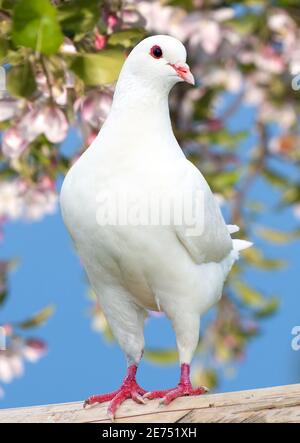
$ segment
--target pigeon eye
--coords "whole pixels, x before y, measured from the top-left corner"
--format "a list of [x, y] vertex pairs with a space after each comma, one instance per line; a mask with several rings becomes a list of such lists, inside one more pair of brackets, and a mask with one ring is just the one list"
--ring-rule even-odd
[[163, 53], [161, 48], [159, 47], [161, 46], [156, 45], [152, 47], [150, 51], [150, 55], [155, 58], [158, 59], [162, 57]]

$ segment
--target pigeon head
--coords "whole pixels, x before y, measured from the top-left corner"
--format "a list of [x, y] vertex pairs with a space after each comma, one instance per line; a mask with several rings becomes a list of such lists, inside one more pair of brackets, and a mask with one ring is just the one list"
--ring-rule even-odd
[[165, 35], [155, 35], [147, 38], [141, 41], [130, 53], [124, 65], [124, 73], [129, 74], [134, 77], [137, 81], [141, 81], [144, 83], [160, 85], [165, 88], [170, 89], [178, 82], [186, 82], [193, 85], [195, 84], [194, 78], [186, 61], [187, 54], [184, 45], [178, 40], [172, 37]]

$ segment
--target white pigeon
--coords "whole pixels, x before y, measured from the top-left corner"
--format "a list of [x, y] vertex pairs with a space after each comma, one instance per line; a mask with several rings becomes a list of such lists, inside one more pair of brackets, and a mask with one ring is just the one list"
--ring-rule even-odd
[[[166, 405], [176, 397], [201, 394], [207, 390], [203, 387], [193, 388], [190, 381], [190, 364], [198, 341], [201, 316], [221, 298], [224, 282], [240, 250], [252, 244], [243, 240], [232, 240], [230, 234], [239, 230], [235, 225], [226, 225], [216, 200], [202, 174], [184, 155], [173, 133], [169, 114], [168, 97], [170, 90], [176, 83], [185, 81], [193, 85], [194, 79], [186, 62], [186, 49], [180, 41], [169, 36], [158, 35], [146, 38], [133, 49], [124, 63], [116, 87], [110, 112], [96, 139], [71, 168], [64, 181], [60, 199], [63, 217], [113, 334], [126, 355], [128, 366], [126, 377], [118, 390], [109, 394], [90, 396], [84, 405], [110, 401], [108, 413], [112, 420], [119, 405], [128, 397], [142, 404], [145, 400], [160, 397]], [[136, 371], [143, 354], [144, 344], [143, 328], [147, 310], [162, 310], [170, 320], [175, 332], [181, 368], [180, 382], [175, 388], [161, 391], [147, 392], [136, 383]]]

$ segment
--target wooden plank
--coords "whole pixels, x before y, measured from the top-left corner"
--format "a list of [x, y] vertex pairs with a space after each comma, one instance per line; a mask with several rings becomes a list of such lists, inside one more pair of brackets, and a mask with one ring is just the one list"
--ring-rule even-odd
[[[117, 412], [116, 423], [176, 423], [219, 422], [300, 422], [300, 384], [291, 385], [245, 391], [205, 395], [197, 397], [186, 397], [177, 399], [168, 406], [160, 405], [158, 400], [149, 401], [146, 405], [139, 405], [130, 400], [123, 403]], [[0, 410], [0, 423], [10, 422], [17, 423], [25, 422], [39, 423], [37, 422], [64, 423], [70, 422], [77, 423], [108, 423], [106, 414], [107, 404], [95, 405], [86, 409], [82, 409], [82, 402], [69, 403]]]

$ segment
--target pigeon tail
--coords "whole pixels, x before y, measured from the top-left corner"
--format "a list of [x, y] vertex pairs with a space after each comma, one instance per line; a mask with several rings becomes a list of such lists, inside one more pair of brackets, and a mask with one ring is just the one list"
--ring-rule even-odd
[[228, 230], [230, 234], [232, 234], [238, 232], [240, 230], [239, 226], [235, 225], [228, 224], [227, 227]]
[[238, 252], [252, 246], [253, 244], [253, 243], [246, 240], [237, 239], [233, 239], [233, 249]]
[[244, 240], [238, 239], [234, 239], [232, 240], [233, 244], [233, 248], [229, 254], [228, 256], [223, 259], [222, 264], [224, 271], [224, 275], [226, 279], [227, 275], [231, 269], [234, 262], [238, 260], [240, 251], [252, 246], [253, 244], [254, 243]]

